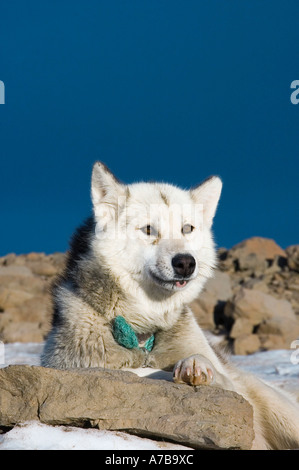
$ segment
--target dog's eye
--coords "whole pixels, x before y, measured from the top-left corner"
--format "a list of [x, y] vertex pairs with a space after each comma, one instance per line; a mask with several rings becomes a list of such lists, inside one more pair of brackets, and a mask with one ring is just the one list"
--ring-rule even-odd
[[158, 234], [157, 230], [153, 227], [151, 225], [147, 225], [139, 229], [143, 232], [143, 233], [149, 236], [156, 237]]
[[196, 228], [190, 224], [185, 224], [182, 228], [182, 233], [185, 234], [189, 234]]

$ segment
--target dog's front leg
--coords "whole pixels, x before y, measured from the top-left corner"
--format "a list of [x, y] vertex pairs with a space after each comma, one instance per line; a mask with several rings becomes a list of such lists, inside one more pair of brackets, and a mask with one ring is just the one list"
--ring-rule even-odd
[[147, 353], [140, 349], [135, 348], [130, 350], [118, 345], [114, 345], [114, 347], [108, 350], [105, 359], [105, 367], [112, 369], [135, 368], [139, 368], [144, 366], [146, 362], [147, 357]]
[[173, 370], [174, 376], [174, 381], [178, 383], [186, 383], [190, 385], [214, 385], [234, 391], [234, 387], [229, 377], [224, 363], [221, 359], [214, 351], [193, 316], [192, 312], [187, 308], [179, 318], [177, 322], [168, 330], [159, 331], [156, 335], [154, 348], [147, 358], [147, 366], [155, 368], [160, 368], [166, 370]]

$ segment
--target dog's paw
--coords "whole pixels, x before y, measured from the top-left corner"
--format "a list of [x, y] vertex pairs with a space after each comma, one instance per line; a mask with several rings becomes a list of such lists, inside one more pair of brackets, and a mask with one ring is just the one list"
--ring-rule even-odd
[[212, 384], [215, 376], [215, 372], [211, 363], [208, 359], [201, 355], [193, 355], [185, 359], [178, 361], [174, 368], [173, 373], [173, 378], [174, 382], [179, 383], [184, 383], [195, 386], [200, 385], [208, 385]]

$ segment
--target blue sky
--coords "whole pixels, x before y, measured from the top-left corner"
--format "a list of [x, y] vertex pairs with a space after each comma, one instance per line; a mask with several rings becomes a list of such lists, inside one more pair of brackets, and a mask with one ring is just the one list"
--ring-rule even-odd
[[299, 242], [299, 106], [291, 103], [291, 82], [299, 79], [299, 0], [229, 0], [194, 1], [160, 0], [42, 0], [5, 0], [0, 7], [0, 79], [5, 83], [5, 105], [0, 105], [1, 211], [0, 254], [42, 251], [47, 253], [66, 250], [72, 231], [90, 214], [90, 175], [93, 162], [102, 159], [122, 181], [155, 180], [171, 182], [186, 188], [197, 184], [209, 175], [217, 174], [224, 180], [223, 194], [213, 227], [217, 246], [230, 246], [253, 235], [273, 238], [283, 247]]

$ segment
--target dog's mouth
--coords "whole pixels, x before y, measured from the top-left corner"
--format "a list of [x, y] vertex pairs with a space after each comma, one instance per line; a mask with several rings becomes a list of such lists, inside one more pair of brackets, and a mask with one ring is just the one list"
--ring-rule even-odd
[[149, 271], [150, 273], [151, 278], [153, 279], [155, 283], [164, 288], [168, 290], [176, 290], [183, 289], [190, 281], [190, 279], [174, 279], [170, 280], [168, 278], [167, 280], [160, 277], [151, 271]]

